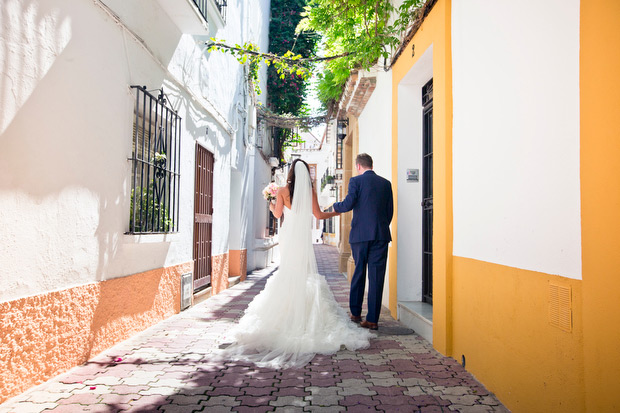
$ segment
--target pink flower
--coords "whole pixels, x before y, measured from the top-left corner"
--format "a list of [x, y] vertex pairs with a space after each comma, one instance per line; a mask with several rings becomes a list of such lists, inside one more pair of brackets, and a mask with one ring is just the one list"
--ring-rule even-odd
[[96, 386], [92, 386], [88, 389], [92, 390], [96, 389]]
[[267, 201], [271, 201], [276, 199], [277, 192], [279, 188], [276, 184], [275, 182], [272, 182], [266, 186], [263, 190], [263, 196]]

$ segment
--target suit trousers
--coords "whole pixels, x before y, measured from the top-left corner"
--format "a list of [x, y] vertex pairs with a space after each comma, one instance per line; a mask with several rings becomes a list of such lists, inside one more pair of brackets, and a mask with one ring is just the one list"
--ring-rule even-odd
[[352, 315], [357, 316], [361, 315], [363, 299], [365, 288], [366, 276], [368, 275], [369, 284], [368, 293], [368, 312], [365, 320], [373, 323], [377, 323], [379, 318], [381, 308], [388, 249], [388, 241], [384, 240], [369, 241], [350, 243], [353, 256], [355, 263], [355, 268], [351, 282], [350, 299], [350, 310]]

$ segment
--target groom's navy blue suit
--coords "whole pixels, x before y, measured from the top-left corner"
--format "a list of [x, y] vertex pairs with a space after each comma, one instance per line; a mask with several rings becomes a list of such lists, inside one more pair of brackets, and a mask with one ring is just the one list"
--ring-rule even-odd
[[388, 244], [391, 240], [391, 235], [389, 227], [393, 214], [393, 199], [391, 185], [389, 181], [379, 176], [373, 170], [367, 170], [364, 174], [351, 178], [349, 182], [348, 193], [345, 199], [341, 202], [332, 204], [335, 212], [347, 212], [353, 209], [353, 215], [349, 239], [355, 264], [355, 268], [351, 283], [350, 304], [351, 315], [357, 316], [361, 315], [366, 276], [368, 267], [369, 290], [368, 295], [368, 313], [365, 320], [377, 324], [380, 313], [387, 258]]

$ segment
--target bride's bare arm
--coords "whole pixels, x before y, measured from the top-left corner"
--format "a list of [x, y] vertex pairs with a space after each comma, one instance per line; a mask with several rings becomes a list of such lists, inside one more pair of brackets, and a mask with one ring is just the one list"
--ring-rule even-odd
[[327, 219], [335, 216], [340, 214], [337, 212], [325, 212], [321, 211], [316, 194], [313, 189], [312, 196], [312, 205], [313, 215], [318, 219]]
[[269, 208], [270, 210], [276, 218], [280, 218], [282, 216], [284, 204], [284, 197], [287, 193], [288, 195], [288, 189], [285, 187], [283, 187], [278, 190], [276, 197], [276, 203], [275, 205], [271, 203], [269, 204]]

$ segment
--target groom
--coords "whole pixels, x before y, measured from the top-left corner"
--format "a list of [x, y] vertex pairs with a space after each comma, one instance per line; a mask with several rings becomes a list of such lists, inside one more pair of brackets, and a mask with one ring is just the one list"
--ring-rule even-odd
[[[351, 321], [359, 322], [362, 327], [377, 331], [382, 298], [388, 249], [388, 243], [392, 240], [389, 227], [393, 213], [393, 201], [391, 185], [389, 181], [377, 175], [373, 170], [373, 160], [368, 154], [362, 153], [357, 156], [356, 161], [358, 176], [350, 178], [347, 197], [342, 201], [333, 204], [334, 211], [341, 213], [353, 210], [349, 240], [355, 264], [355, 268], [351, 282], [350, 301]], [[368, 311], [365, 321], [362, 321], [361, 313], [367, 272], [369, 281], [368, 300]]]

